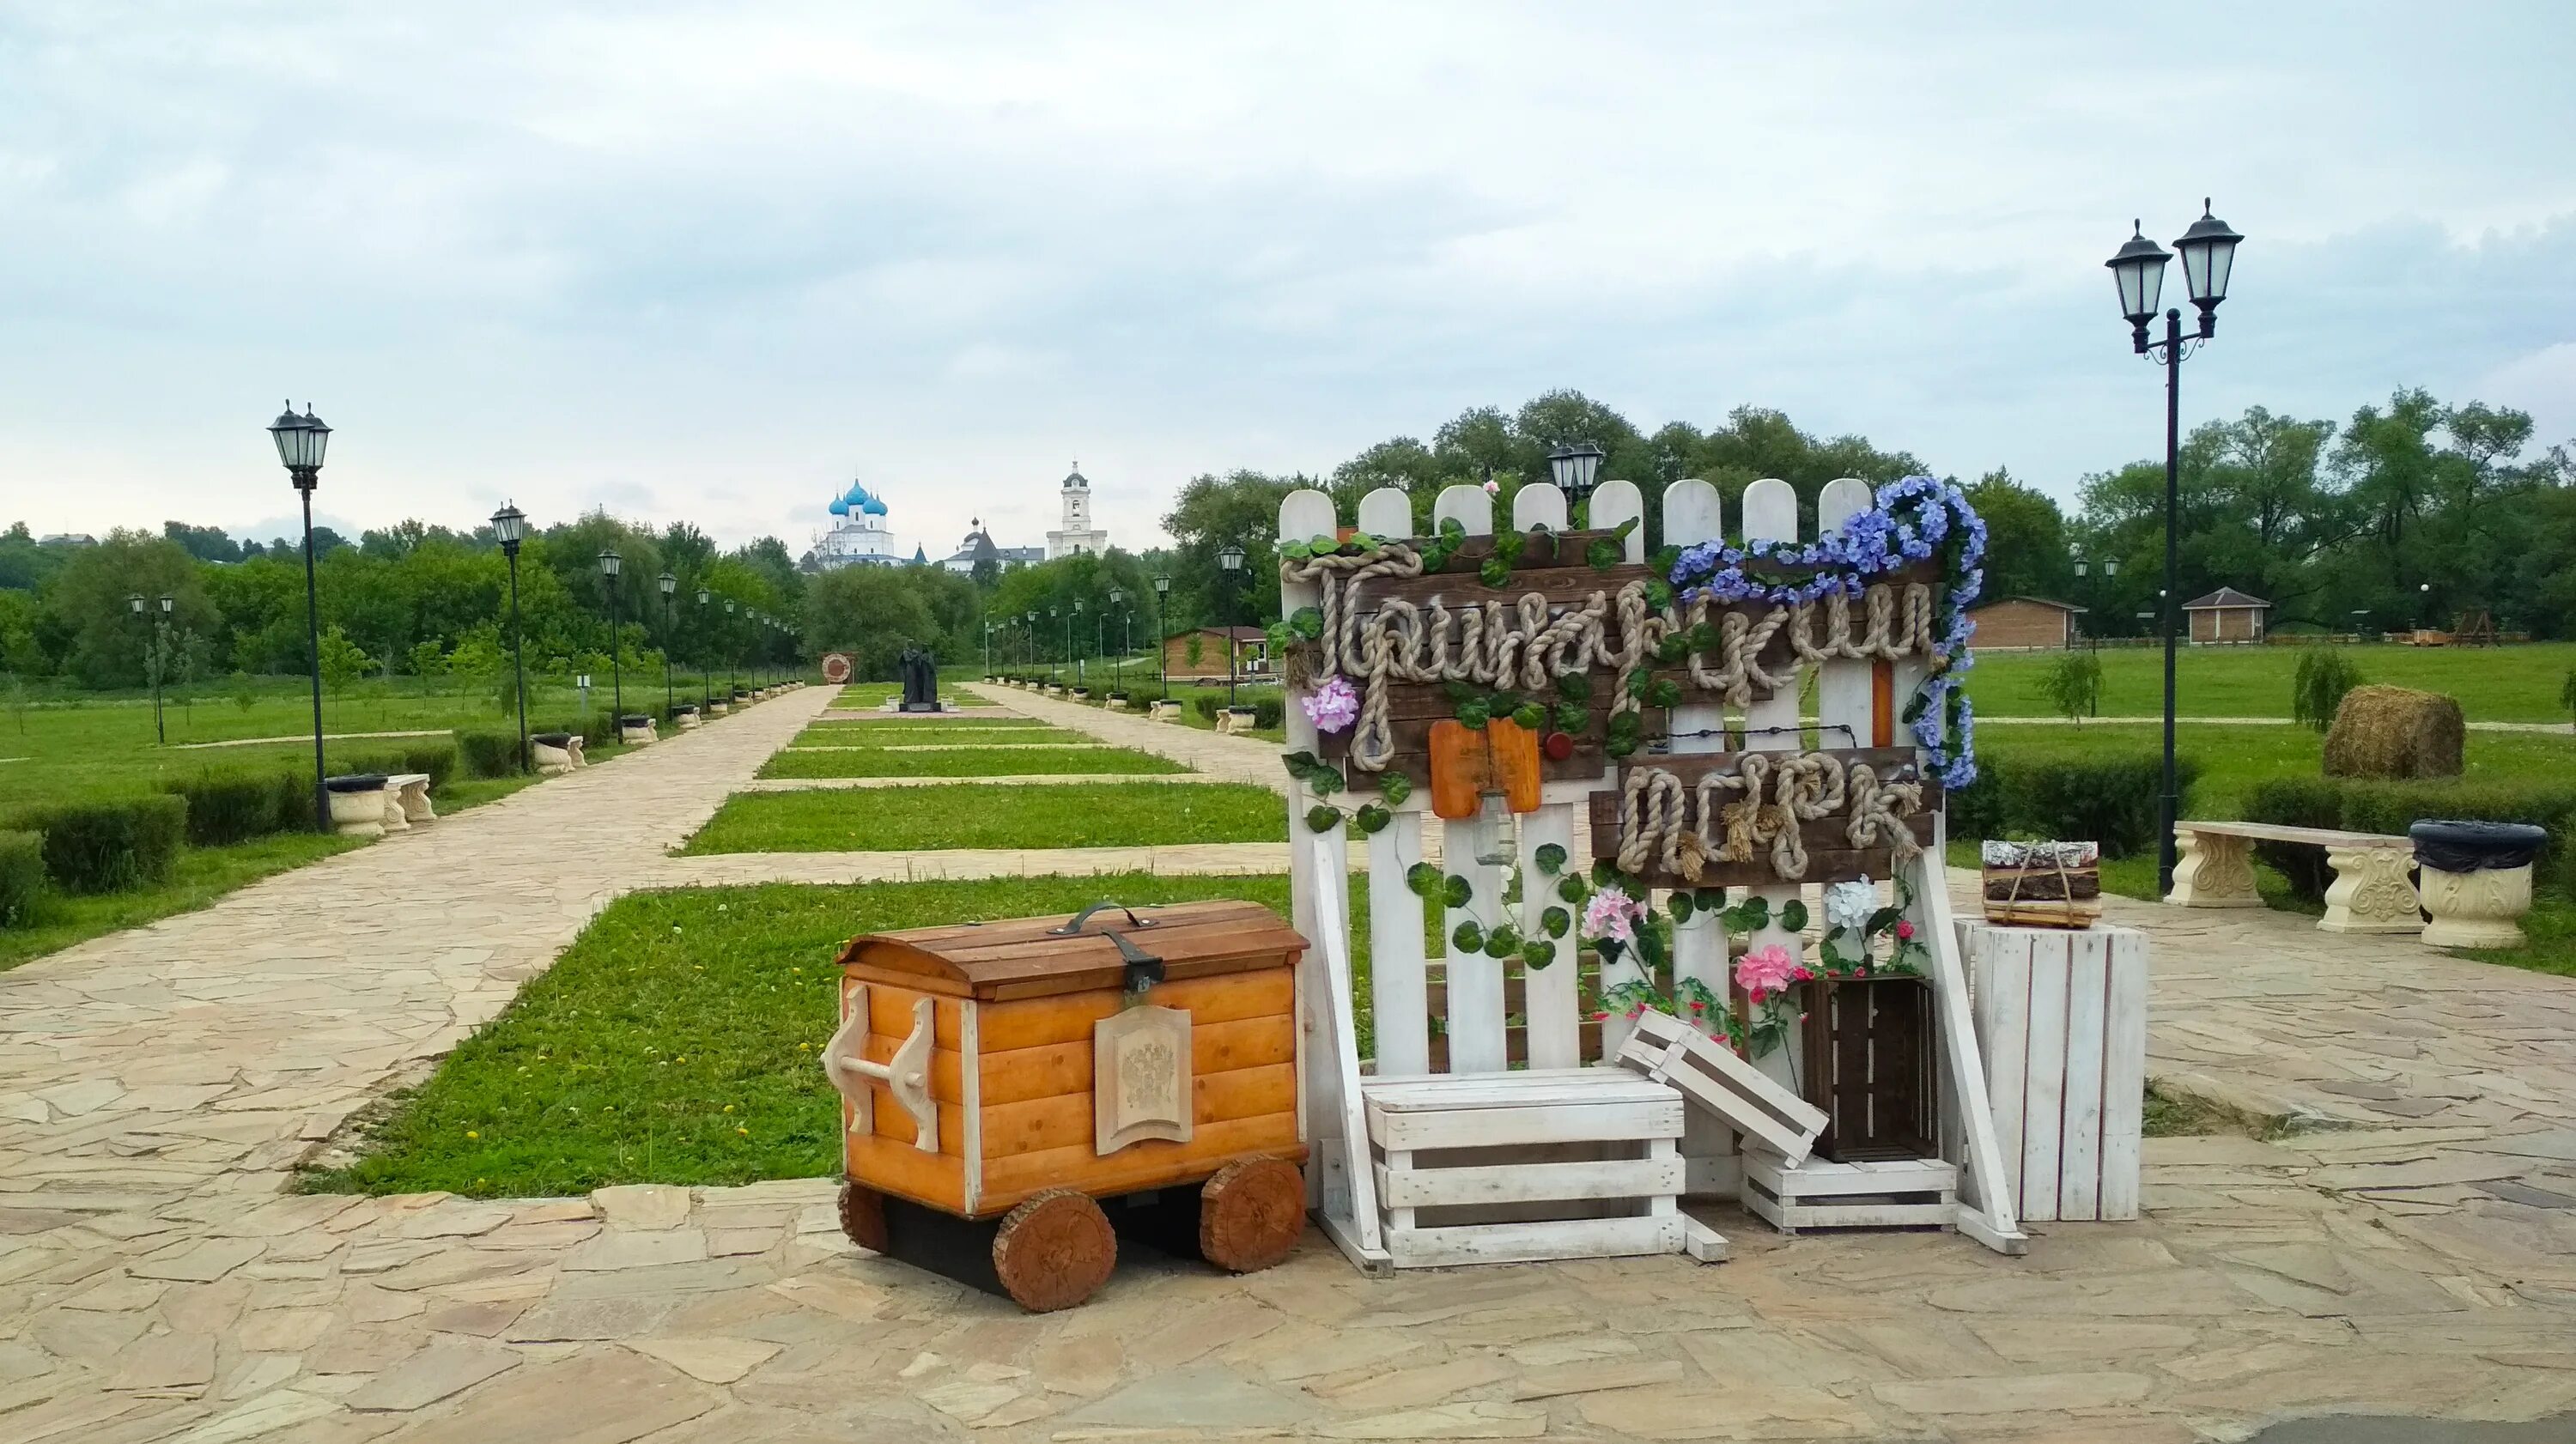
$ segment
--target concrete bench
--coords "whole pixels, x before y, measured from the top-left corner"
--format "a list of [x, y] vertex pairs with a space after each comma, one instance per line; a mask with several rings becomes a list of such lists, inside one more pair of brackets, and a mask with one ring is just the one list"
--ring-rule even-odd
[[619, 734], [621, 743], [631, 747], [646, 746], [658, 741], [658, 732], [654, 719], [647, 714], [628, 714], [620, 718]]
[[435, 821], [436, 817], [429, 795], [432, 778], [427, 774], [394, 774], [386, 778], [382, 827], [387, 832], [406, 830], [410, 827]]
[[1222, 734], [1249, 734], [1255, 729], [1257, 713], [1251, 708], [1232, 708], [1220, 710], [1217, 714], [1215, 730]]
[[2174, 826], [2178, 852], [2172, 890], [2164, 901], [2180, 906], [2210, 908], [2262, 906], [2251, 865], [2250, 848], [2255, 841], [2322, 847], [2334, 876], [2325, 894], [2327, 910], [2316, 926], [2330, 932], [2417, 934], [2423, 927], [2418, 892], [2410, 874], [2415, 854], [2407, 837], [2246, 822], [2180, 821]]
[[1181, 720], [1183, 704], [1176, 700], [1165, 699], [1152, 702], [1148, 707], [1149, 716], [1154, 720], [1177, 722]]

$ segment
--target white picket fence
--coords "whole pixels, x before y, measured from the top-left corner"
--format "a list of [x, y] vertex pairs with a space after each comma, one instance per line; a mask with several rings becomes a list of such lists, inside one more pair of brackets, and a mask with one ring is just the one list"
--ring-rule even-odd
[[[1556, 965], [1534, 971], [1482, 958], [1444, 971], [1444, 1007], [1433, 1010], [1424, 900], [1407, 885], [1408, 868], [1426, 859], [1426, 823], [1442, 828], [1442, 870], [1468, 879], [1473, 892], [1464, 908], [1439, 920], [1444, 940], [1466, 918], [1488, 931], [1503, 918], [1504, 868], [1477, 861], [1503, 850], [1497, 824], [1483, 817], [1444, 823], [1429, 813], [1429, 788], [1419, 788], [1393, 811], [1392, 823], [1366, 838], [1369, 979], [1376, 1080], [1433, 1076], [1433, 1028], [1444, 1036], [1447, 1074], [1496, 1074], [1510, 1069], [1512, 1032], [1521, 1032], [1529, 1070], [1563, 1070], [1615, 1060], [1628, 1028], [1615, 1011], [1589, 1047], [1570, 936]], [[1944, 1152], [1960, 1163], [1972, 1202], [1959, 1208], [1959, 1227], [1995, 1248], [2018, 1252], [2021, 1244], [1983, 1081], [1940, 859], [1945, 835], [1937, 827], [1932, 844], [1909, 868], [1915, 933], [1930, 944], [1941, 1034]], [[1338, 1018], [1321, 947], [1308, 953], [1306, 1080], [1313, 1202], [1328, 1223], [1375, 1212], [1357, 1099], [1346, 1097], [1358, 1076], [1346, 1001]], [[1822, 747], [1912, 745], [1907, 725], [1892, 715], [1922, 680], [1922, 663], [1908, 659], [1881, 685], [1869, 661], [1837, 659], [1823, 663], [1815, 684]], [[1290, 796], [1293, 922], [1309, 938], [1347, 925], [1350, 858], [1341, 829], [1310, 833], [1303, 818], [1319, 799], [1297, 782]], [[1616, 762], [1597, 780], [1546, 782], [1538, 810], [1517, 819], [1520, 875], [1537, 879], [1536, 852], [1551, 843], [1565, 848], [1575, 869], [1591, 865], [1585, 833], [1590, 796], [1618, 785]], [[1683, 1146], [1691, 1194], [1730, 1196], [1742, 1177], [1732, 1132], [1694, 1113]], [[1681, 547], [1724, 536], [1722, 498], [1708, 481], [1682, 480], [1664, 493], [1662, 542]], [[1675, 972], [1728, 995], [1727, 941], [1718, 920], [1703, 911], [1675, 929]], [[1798, 499], [1788, 482], [1766, 478], [1746, 489], [1740, 523], [1745, 540], [1797, 540]], [[1737, 717], [1753, 749], [1798, 751], [1802, 668], [1796, 680]], [[1611, 480], [1593, 494], [1586, 529], [1609, 530], [1637, 519], [1624, 544], [1628, 563], [1645, 561], [1644, 497], [1633, 483]], [[1669, 714], [1674, 753], [1726, 751], [1728, 717], [1716, 701], [1686, 700]], [[1341, 523], [1327, 493], [1294, 491], [1280, 505], [1279, 537], [1297, 540], [1334, 535]], [[1493, 497], [1479, 487], [1446, 487], [1433, 504], [1432, 531], [1454, 519], [1470, 537], [1494, 532]], [[1384, 487], [1361, 499], [1357, 530], [1386, 538], [1416, 535], [1409, 495]], [[1537, 482], [1514, 494], [1511, 527], [1568, 529], [1570, 508], [1558, 487]], [[1827, 534], [1874, 503], [1866, 482], [1831, 481], [1819, 496], [1819, 524]], [[1803, 960], [1805, 941], [1778, 921], [1797, 886], [1763, 887], [1774, 922], [1751, 945], [1778, 944]], [[1318, 751], [1319, 737], [1292, 690], [1286, 713], [1287, 750]], [[1551, 890], [1530, 885], [1519, 902], [1521, 936], [1538, 939]], [[1313, 581], [1283, 586], [1283, 612], [1320, 605], [1320, 586]], [[1603, 992], [1638, 974], [1632, 959], [1603, 968]], [[1506, 971], [1518, 975], [1521, 1007], [1517, 1031], [1506, 1011]], [[1794, 1088], [1785, 1048], [1763, 1061]], [[1375, 795], [1358, 788], [1328, 799], [1339, 806]]]

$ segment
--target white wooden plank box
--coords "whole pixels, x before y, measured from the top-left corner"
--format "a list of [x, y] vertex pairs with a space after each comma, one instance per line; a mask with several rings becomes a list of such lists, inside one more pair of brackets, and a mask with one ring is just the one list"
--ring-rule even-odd
[[1804, 1161], [1829, 1121], [1825, 1113], [1735, 1055], [1729, 1048], [1669, 1014], [1648, 1008], [1635, 1018], [1634, 1029], [1620, 1048], [1617, 1061], [1655, 1081], [1672, 1083], [1691, 1101], [1735, 1130], [1795, 1164]]
[[1398, 1268], [1682, 1252], [1687, 1242], [1694, 1257], [1720, 1257], [1724, 1243], [1704, 1230], [1689, 1230], [1677, 1206], [1685, 1169], [1677, 1147], [1685, 1123], [1680, 1092], [1622, 1069], [1596, 1068], [1362, 1081], [1374, 1179], [1391, 1261]]
[[1785, 1233], [1830, 1229], [1956, 1226], [1956, 1165], [1938, 1159], [1837, 1162], [1814, 1157], [1795, 1165], [1773, 1153], [1747, 1147], [1741, 1205]]
[[2136, 929], [2100, 926], [2081, 931], [2008, 926], [1967, 919], [1959, 925], [2001, 1151], [2023, 1221], [2113, 1221], [2139, 1218], [2139, 1174], [2145, 1074], [2148, 962], [2147, 939]]

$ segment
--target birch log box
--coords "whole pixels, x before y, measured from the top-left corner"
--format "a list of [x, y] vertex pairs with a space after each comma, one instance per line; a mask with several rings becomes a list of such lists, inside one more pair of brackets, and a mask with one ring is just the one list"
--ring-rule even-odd
[[844, 1102], [843, 1227], [858, 1244], [1044, 1311], [1080, 1303], [1109, 1276], [1120, 1235], [1198, 1256], [1235, 1272], [1265, 1268], [1291, 1251], [1305, 1224], [1294, 966], [1306, 943], [1267, 909], [1251, 902], [1213, 901], [1131, 910], [1104, 903], [1076, 915], [936, 927], [857, 937], [841, 954], [841, 1021], [822, 1063]]
[[1961, 920], [1961, 947], [1969, 966], [2000, 1150], [2024, 1220], [2130, 1220], [2138, 1217], [2147, 1019], [2148, 948], [2144, 933], [2124, 927], [2063, 928], [2011, 926]]

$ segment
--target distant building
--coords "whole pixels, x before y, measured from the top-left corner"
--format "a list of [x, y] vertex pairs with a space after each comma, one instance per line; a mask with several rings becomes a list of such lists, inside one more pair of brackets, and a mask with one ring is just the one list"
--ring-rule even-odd
[[979, 517], [971, 519], [971, 528], [954, 553], [938, 562], [940, 566], [953, 572], [971, 575], [979, 562], [990, 560], [997, 571], [1015, 564], [1039, 562], [1047, 559], [1045, 549], [1040, 547], [999, 547], [994, 543]]
[[1062, 526], [1047, 533], [1046, 558], [1052, 560], [1078, 554], [1100, 555], [1108, 548], [1108, 533], [1094, 526], [1090, 506], [1090, 483], [1080, 472], [1077, 464], [1060, 485], [1062, 508]]
[[2185, 605], [2189, 640], [2195, 645], [2226, 643], [2256, 643], [2266, 639], [2269, 602], [2230, 587], [2224, 587]]
[[87, 534], [49, 534], [38, 539], [37, 545], [48, 547], [73, 547], [94, 546], [98, 544], [94, 536]]
[[1970, 642], [1974, 651], [2073, 647], [2080, 635], [2078, 620], [2087, 609], [2068, 603], [2036, 597], [2017, 596], [1998, 599], [1969, 610], [1968, 617], [1976, 626]]
[[1267, 633], [1261, 628], [1238, 626], [1234, 627], [1203, 627], [1182, 632], [1167, 639], [1164, 646], [1164, 671], [1174, 681], [1225, 681], [1228, 677], [1229, 642], [1240, 676], [1266, 676], [1270, 670]]
[[803, 562], [806, 570], [827, 571], [853, 565], [896, 565], [902, 561], [887, 523], [888, 507], [884, 500], [856, 481], [828, 504], [827, 512], [838, 519], [830, 529], [818, 537]]

